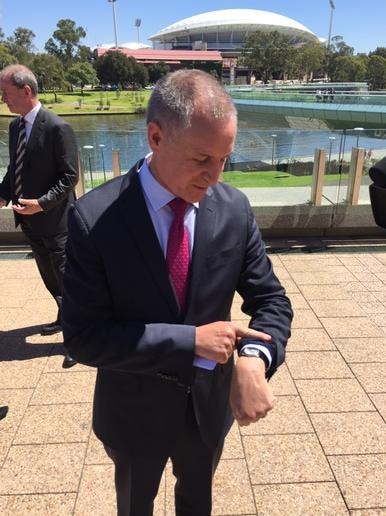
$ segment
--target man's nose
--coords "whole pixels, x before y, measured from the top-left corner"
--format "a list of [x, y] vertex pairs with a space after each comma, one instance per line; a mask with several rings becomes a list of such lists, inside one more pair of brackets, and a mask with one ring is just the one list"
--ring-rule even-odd
[[213, 162], [207, 169], [207, 177], [210, 184], [215, 184], [218, 182], [220, 175], [223, 170], [223, 166], [224, 166], [223, 162]]

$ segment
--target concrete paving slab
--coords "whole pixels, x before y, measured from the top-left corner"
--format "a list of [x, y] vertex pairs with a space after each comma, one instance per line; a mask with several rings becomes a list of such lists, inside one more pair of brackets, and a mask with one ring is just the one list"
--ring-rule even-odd
[[[386, 322], [386, 253], [368, 246], [355, 252], [295, 253], [272, 255], [272, 261], [292, 301], [296, 315], [292, 336], [289, 342], [287, 360], [270, 382], [276, 400], [274, 410], [264, 419], [247, 427], [233, 426], [227, 438], [222, 459], [215, 477], [212, 515], [217, 516], [246, 516], [319, 515], [384, 516], [386, 512]], [[42, 285], [34, 260], [0, 260], [0, 285], [9, 290], [0, 305], [0, 405], [9, 404], [9, 415], [0, 422], [0, 514], [7, 516], [83, 516], [87, 514], [106, 516], [116, 514], [112, 462], [91, 430], [91, 407], [96, 371], [80, 364], [69, 370], [62, 370], [63, 349], [61, 334], [48, 337], [40, 337], [41, 326], [56, 317], [56, 307]], [[169, 462], [162, 478], [154, 512], [155, 516], [172, 516], [174, 512], [174, 479]], [[232, 318], [246, 325], [249, 319], [241, 310], [241, 299], [237, 294], [232, 310]]]

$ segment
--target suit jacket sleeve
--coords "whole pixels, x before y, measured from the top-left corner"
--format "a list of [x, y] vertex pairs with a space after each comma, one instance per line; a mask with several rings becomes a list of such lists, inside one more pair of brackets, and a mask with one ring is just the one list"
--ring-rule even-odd
[[[242, 311], [249, 315], [251, 319], [249, 326], [254, 329], [272, 335], [271, 345], [275, 347], [276, 363], [269, 369], [269, 377], [273, 374], [279, 365], [284, 361], [286, 344], [290, 334], [290, 328], [293, 314], [290, 302], [283, 287], [274, 273], [271, 261], [266, 253], [264, 244], [253, 213], [248, 202], [245, 208], [247, 212], [248, 226], [246, 251], [237, 289], [243, 299]], [[244, 342], [240, 343], [241, 347]]]
[[[6, 174], [3, 179], [0, 185], [0, 197], [8, 202], [11, 200], [12, 196], [11, 185], [10, 170], [10, 166], [8, 165]], [[13, 143], [15, 139], [15, 130], [16, 132], [17, 119], [11, 122], [9, 129], [9, 156], [11, 157], [14, 151], [14, 147], [17, 142]]]
[[11, 198], [10, 176], [10, 174], [9, 167], [8, 165], [6, 174], [3, 179], [1, 184], [0, 185], [0, 197], [6, 201], [9, 202]]
[[151, 323], [144, 321], [118, 320], [103, 264], [86, 223], [76, 206], [69, 211], [69, 235], [67, 243], [67, 258], [64, 279], [64, 291], [62, 308], [64, 341], [70, 355], [80, 362], [92, 366], [130, 372], [155, 375], [163, 374], [183, 385], [190, 385], [195, 342], [195, 327], [181, 324]]
[[52, 130], [54, 134], [53, 163], [56, 172], [57, 180], [47, 192], [37, 200], [43, 211], [47, 211], [55, 207], [67, 197], [70, 192], [74, 190], [79, 177], [77, 147], [75, 136], [71, 126], [64, 122], [53, 124]]

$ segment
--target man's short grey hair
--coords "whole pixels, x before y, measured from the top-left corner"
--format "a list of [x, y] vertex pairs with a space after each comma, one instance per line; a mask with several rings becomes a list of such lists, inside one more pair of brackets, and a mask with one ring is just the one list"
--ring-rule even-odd
[[237, 111], [230, 96], [219, 82], [212, 76], [200, 70], [187, 70], [183, 69], [167, 74], [157, 82], [150, 98], [147, 111], [147, 123], [154, 121], [161, 127], [173, 131], [177, 129], [190, 127], [193, 115], [199, 115], [215, 119], [225, 119], [232, 118], [237, 119]]
[[22, 89], [27, 84], [31, 89], [32, 95], [35, 96], [38, 94], [38, 85], [36, 77], [30, 69], [23, 65], [16, 64], [14, 65], [10, 65], [4, 68], [0, 73], [0, 81], [5, 80], [9, 81], [18, 88]]

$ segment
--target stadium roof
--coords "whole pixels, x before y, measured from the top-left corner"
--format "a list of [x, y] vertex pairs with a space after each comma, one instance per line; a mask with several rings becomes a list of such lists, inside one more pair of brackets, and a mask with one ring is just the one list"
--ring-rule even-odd
[[[133, 50], [126, 48], [119, 48], [118, 51], [130, 57], [134, 57], [138, 61], [144, 63], [155, 63], [161, 61], [163, 61], [169, 64], [177, 64], [186, 61], [208, 61], [217, 62], [222, 61], [222, 57], [219, 51], [195, 51], [187, 50], [183, 51], [165, 50], [141, 49]], [[96, 50], [97, 52], [97, 57], [101, 57], [109, 51], [115, 49], [110, 49], [98, 47]]]
[[312, 41], [318, 41], [317, 36], [309, 29], [300, 23], [290, 18], [272, 12], [250, 9], [228, 9], [208, 12], [197, 15], [178, 21], [154, 34], [149, 39], [153, 41], [169, 41], [173, 38], [206, 31], [213, 30], [220, 32], [223, 30], [245, 30], [252, 32], [259, 30], [267, 32], [277, 30], [282, 33]]
[[[132, 50], [137, 50], [139, 49], [152, 48], [148, 45], [143, 43], [135, 42], [128, 42], [124, 43], [120, 43], [118, 48], [126, 48]], [[93, 48], [100, 48], [110, 50], [108, 49], [113, 49], [115, 48], [115, 44], [111, 43], [107, 44], [102, 44], [95, 47]]]

